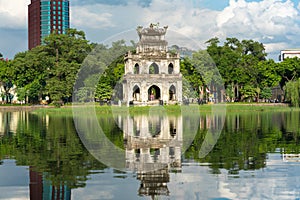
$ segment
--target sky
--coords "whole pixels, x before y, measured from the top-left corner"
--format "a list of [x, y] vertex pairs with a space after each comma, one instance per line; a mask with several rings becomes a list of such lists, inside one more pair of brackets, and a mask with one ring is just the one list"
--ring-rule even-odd
[[[298, 35], [300, 32], [300, 4], [299, 0], [108, 0], [70, 0], [71, 27], [84, 31], [88, 40], [95, 43], [104, 43], [110, 38], [116, 38], [115, 35], [119, 35], [120, 39], [130, 40], [131, 39], [137, 40], [136, 27], [140, 25], [146, 28], [151, 23], [158, 23], [162, 26], [168, 25], [168, 30], [167, 39], [172, 37], [173, 33], [179, 34], [181, 38], [186, 37], [181, 44], [189, 48], [195, 47], [195, 42], [200, 48], [205, 48], [205, 42], [214, 37], [218, 37], [222, 44], [227, 37], [235, 37], [241, 40], [246, 39], [252, 39], [260, 42], [264, 44], [268, 57], [277, 61], [281, 49], [289, 49], [300, 48], [300, 38]], [[0, 0], [0, 53], [2, 53], [4, 58], [13, 58], [16, 53], [26, 51], [28, 47], [27, 33], [28, 19], [27, 8], [31, 0]], [[129, 36], [124, 33], [130, 33]]]

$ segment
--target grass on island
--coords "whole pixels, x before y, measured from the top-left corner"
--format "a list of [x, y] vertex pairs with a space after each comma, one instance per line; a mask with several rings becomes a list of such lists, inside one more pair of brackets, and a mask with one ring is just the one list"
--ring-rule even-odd
[[109, 106], [105, 105], [103, 106], [91, 104], [78, 105], [74, 106], [64, 106], [60, 108], [38, 108], [31, 112], [37, 113], [66, 114], [73, 114], [73, 112], [82, 113], [94, 112], [98, 115], [112, 115], [112, 113], [125, 114], [144, 114], [148, 113], [152, 111], [170, 114], [178, 114], [187, 112], [192, 113], [196, 113], [198, 112], [203, 113], [218, 112], [219, 109], [221, 112], [225, 112], [225, 107], [227, 113], [236, 112], [264, 112], [287, 111], [300, 111], [300, 108], [292, 107], [285, 104], [270, 104], [248, 103], [229, 103], [227, 104], [210, 104], [198, 105], [192, 104], [188, 106], [171, 105], [165, 106], [132, 106], [128, 107], [124, 106], [120, 107], [116, 106]]

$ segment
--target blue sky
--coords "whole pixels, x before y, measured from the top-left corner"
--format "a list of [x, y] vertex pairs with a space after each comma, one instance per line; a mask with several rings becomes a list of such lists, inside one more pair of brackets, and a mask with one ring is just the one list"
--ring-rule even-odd
[[[85, 32], [88, 40], [94, 42], [101, 43], [113, 35], [120, 34], [127, 40], [127, 36], [121, 33], [131, 30], [136, 35], [134, 30], [138, 25], [147, 26], [151, 23], [159, 22], [161, 26], [168, 25], [170, 29], [191, 39], [188, 41], [182, 41], [185, 46], [192, 48], [195, 41], [202, 47], [208, 39], [215, 37], [219, 37], [222, 42], [228, 37], [235, 37], [239, 39], [253, 39], [263, 43], [270, 58], [276, 60], [281, 49], [294, 48], [300, 48], [300, 39], [297, 34], [300, 33], [300, 4], [298, 0], [109, 0], [71, 0], [71, 27]], [[27, 7], [31, 0], [16, 0], [10, 1], [4, 0], [0, 0], [0, 51], [5, 57], [12, 58], [17, 52], [27, 51]], [[168, 37], [173, 37], [169, 32]]]

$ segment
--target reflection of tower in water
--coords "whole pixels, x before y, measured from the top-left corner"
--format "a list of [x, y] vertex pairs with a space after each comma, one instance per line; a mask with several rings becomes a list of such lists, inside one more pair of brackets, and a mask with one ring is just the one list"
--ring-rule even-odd
[[124, 133], [124, 139], [126, 151], [126, 167], [130, 170], [137, 172], [137, 177], [141, 182], [139, 190], [139, 195], [153, 196], [164, 195], [168, 195], [169, 191], [167, 185], [169, 181], [169, 171], [181, 171], [181, 158], [182, 136], [182, 116], [166, 116], [162, 115], [150, 116], [141, 115], [132, 117], [127, 115], [125, 118], [119, 118], [120, 125], [123, 127]]

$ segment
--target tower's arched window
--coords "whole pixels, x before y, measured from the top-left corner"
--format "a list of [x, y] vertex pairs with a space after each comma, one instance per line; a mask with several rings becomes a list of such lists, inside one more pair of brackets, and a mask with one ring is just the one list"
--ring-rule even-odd
[[168, 66], [168, 74], [173, 74], [174, 72], [174, 67], [172, 63], [171, 62]]
[[156, 63], [152, 63], [149, 67], [149, 74], [159, 74], [159, 67]]
[[136, 63], [134, 67], [134, 74], [140, 74], [140, 71], [138, 63]]

